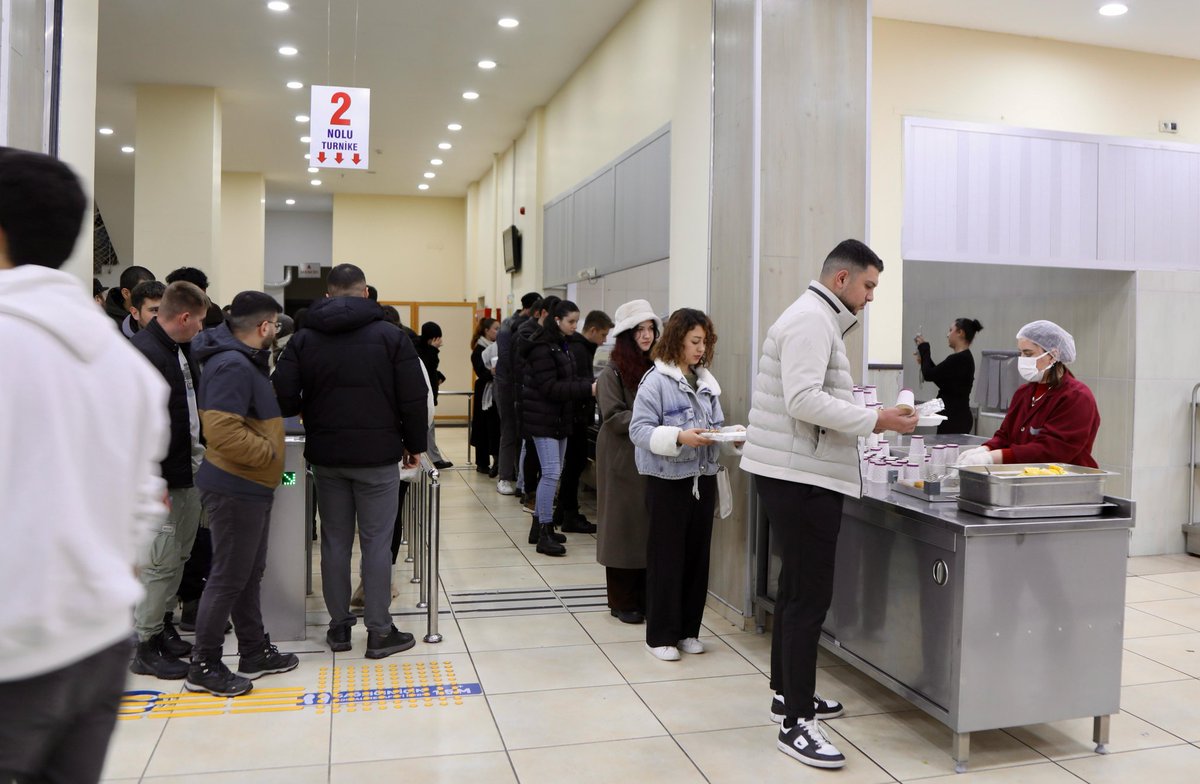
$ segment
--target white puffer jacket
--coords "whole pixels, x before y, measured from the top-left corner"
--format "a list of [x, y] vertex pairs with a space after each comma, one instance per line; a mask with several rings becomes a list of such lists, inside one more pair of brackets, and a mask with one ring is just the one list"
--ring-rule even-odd
[[853, 383], [843, 338], [859, 321], [825, 286], [815, 281], [779, 318], [767, 332], [753, 392], [747, 439], [740, 468], [752, 474], [823, 487], [854, 497], [862, 495], [857, 452], [857, 437], [869, 435], [876, 425], [877, 413], [854, 404], [852, 392]]

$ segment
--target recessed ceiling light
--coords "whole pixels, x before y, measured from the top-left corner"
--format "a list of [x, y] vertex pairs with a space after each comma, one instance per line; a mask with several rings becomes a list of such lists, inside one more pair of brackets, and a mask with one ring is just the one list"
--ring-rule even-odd
[[447, 127], [448, 130], [453, 131], [459, 131], [462, 129], [462, 125], [458, 123], [450, 123]]
[[112, 135], [115, 131], [111, 128], [107, 127], [102, 127], [97, 130], [102, 135]]
[[308, 173], [313, 174], [318, 173], [319, 169], [315, 167], [310, 167], [307, 169]]
[[295, 121], [299, 123], [306, 123], [310, 121], [310, 116], [301, 114], [295, 116]]
[[447, 142], [442, 142], [438, 144], [438, 148], [442, 150], [447, 150], [452, 149], [452, 145]]
[[436, 174], [433, 172], [426, 172], [422, 175], [426, 179], [432, 179], [436, 177]]
[[311, 157], [309, 153], [305, 153], [303, 157], [304, 157], [305, 160], [310, 160]]
[[309, 181], [312, 186], [320, 186], [322, 183], [322, 181], [318, 179], [314, 179]]
[[300, 137], [300, 142], [307, 144], [311, 142], [311, 137], [309, 136], [304, 136]]
[[506, 17], [498, 20], [499, 26], [506, 28], [514, 28], [518, 26], [519, 22], [516, 18]]
[[281, 46], [278, 50], [279, 54], [285, 56], [294, 56], [298, 54], [298, 49], [293, 46]]
[[443, 164], [443, 160], [435, 158], [436, 159], [431, 159], [430, 163], [434, 166], [440, 166]]
[[135, 148], [131, 146], [126, 145], [121, 147], [121, 152], [129, 154], [134, 152]]
[[1104, 16], [1113, 17], [1123, 15], [1128, 12], [1128, 7], [1122, 3], [1107, 3], [1099, 8], [1099, 13]]
[[489, 60], [480, 60], [477, 65], [480, 69], [489, 70], [496, 68], [497, 65], [496, 62]]
[[430, 188], [429, 184], [425, 183], [420, 183], [417, 187], [419, 188], [417, 189], [424, 191], [424, 190], [428, 190]]
[[296, 203], [295, 199], [286, 199], [285, 202], [286, 205], [293, 205]]
[[472, 91], [467, 91], [462, 94], [463, 98], [467, 100], [475, 100], [479, 98], [479, 93]]
[[290, 81], [285, 84], [289, 89], [293, 89], [298, 90], [304, 87], [303, 83], [298, 81]]
[[267, 3], [267, 8], [272, 11], [279, 12], [284, 12], [289, 10], [290, 6], [288, 2], [284, 2], [281, 0], [273, 0]]

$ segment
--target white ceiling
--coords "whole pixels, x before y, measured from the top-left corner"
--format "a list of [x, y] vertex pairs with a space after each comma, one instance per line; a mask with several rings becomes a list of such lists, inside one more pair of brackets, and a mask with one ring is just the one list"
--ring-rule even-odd
[[[223, 106], [223, 169], [265, 173], [270, 208], [282, 208], [284, 198], [296, 198], [295, 210], [330, 210], [332, 192], [416, 195], [425, 170], [438, 173], [426, 195], [460, 197], [521, 132], [532, 109], [545, 104], [638, 0], [294, 0], [286, 13], [267, 11], [266, 0], [104, 0], [100, 7], [97, 126], [114, 127], [113, 136], [97, 136], [97, 174], [131, 171], [136, 156], [119, 153], [122, 144], [134, 144], [135, 86], [141, 82], [216, 86]], [[873, 0], [875, 16], [1063, 40], [1200, 59], [1200, 0], [1126, 0], [1131, 12], [1115, 19], [1095, 13], [1103, 0]], [[371, 173], [307, 173], [300, 138], [308, 129], [292, 118], [308, 112], [308, 90], [288, 90], [283, 84], [292, 79], [305, 83], [371, 87]], [[519, 18], [521, 26], [508, 31], [495, 24], [502, 15]], [[299, 48], [297, 57], [281, 57], [276, 50], [284, 44]], [[493, 71], [481, 71], [475, 64], [486, 57], [500, 64]], [[460, 98], [467, 88], [482, 95], [472, 103]], [[449, 121], [463, 124], [462, 132], [446, 131]], [[452, 151], [437, 150], [440, 141], [453, 143]], [[444, 159], [442, 167], [430, 167], [430, 158]], [[315, 176], [324, 182], [319, 188], [307, 184]]]

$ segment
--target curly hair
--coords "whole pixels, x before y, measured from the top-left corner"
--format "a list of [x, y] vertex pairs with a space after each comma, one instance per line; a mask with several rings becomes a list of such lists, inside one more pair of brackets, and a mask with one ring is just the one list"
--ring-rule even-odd
[[651, 358], [682, 367], [684, 354], [684, 342], [688, 333], [697, 326], [702, 327], [705, 332], [705, 354], [697, 364], [700, 368], [711, 366], [718, 337], [711, 319], [702, 311], [689, 308], [681, 308], [672, 313], [664, 326], [663, 334], [653, 348]]
[[[634, 330], [626, 330], [616, 337], [614, 347], [610, 355], [610, 360], [623, 384], [632, 393], [636, 393], [640, 382], [645, 373], [653, 366], [649, 351], [643, 352], [636, 342]], [[655, 328], [655, 341], [658, 340], [657, 328]]]

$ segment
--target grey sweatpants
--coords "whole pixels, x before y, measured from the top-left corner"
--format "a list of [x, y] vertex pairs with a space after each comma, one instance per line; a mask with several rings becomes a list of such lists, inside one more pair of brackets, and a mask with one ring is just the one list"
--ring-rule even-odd
[[134, 615], [135, 627], [140, 641], [147, 641], [163, 630], [165, 613], [172, 607], [181, 583], [185, 564], [190, 556], [202, 515], [200, 492], [195, 488], [169, 489], [170, 509], [167, 518], [159, 528], [143, 557], [139, 577], [145, 589], [145, 595], [135, 608]]

